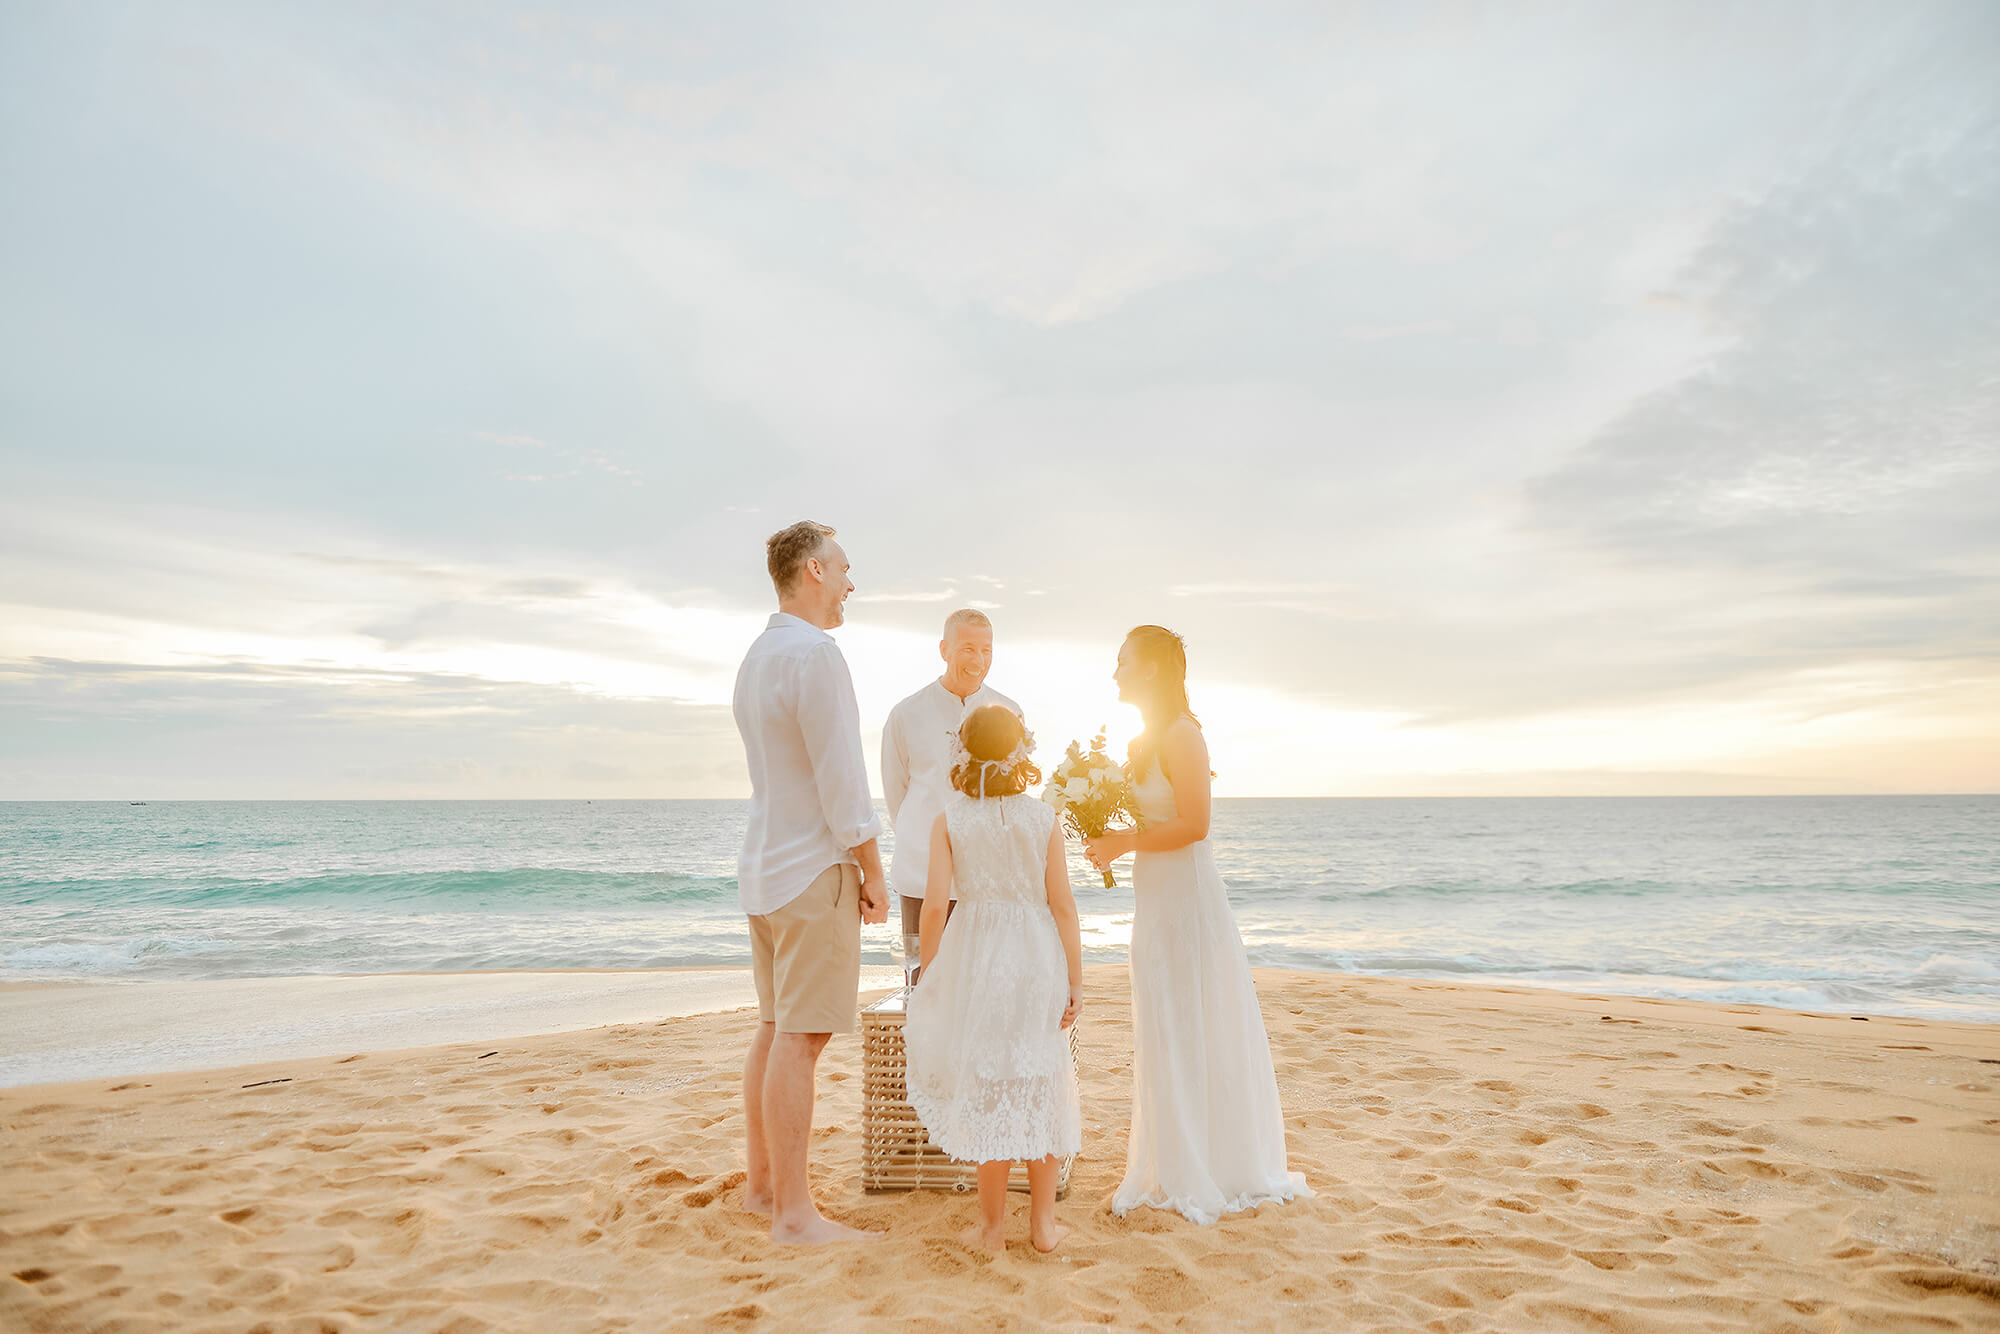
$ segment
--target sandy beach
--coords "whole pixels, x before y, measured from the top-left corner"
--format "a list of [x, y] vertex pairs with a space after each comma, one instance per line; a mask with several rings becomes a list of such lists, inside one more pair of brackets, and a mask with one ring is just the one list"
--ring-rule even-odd
[[2000, 1328], [2000, 1028], [1274, 971], [1257, 975], [1285, 1102], [1291, 1155], [1319, 1193], [1199, 1228], [1167, 1214], [1109, 1215], [1129, 1108], [1124, 969], [1093, 968], [1081, 1042], [1087, 1139], [1062, 1215], [1077, 1231], [1057, 1257], [1034, 1256], [1017, 1214], [1010, 1253], [991, 1259], [952, 1240], [974, 1211], [970, 1194], [864, 1195], [858, 1187], [859, 1037], [836, 1039], [824, 1061], [813, 1164], [816, 1188], [831, 1213], [886, 1233], [878, 1243], [808, 1252], [775, 1249], [741, 1204], [739, 1058], [754, 1018], [743, 1010], [402, 1050], [312, 1055], [223, 1068], [0, 1090], [0, 1325], [10, 1330], [638, 1330], [728, 1327], [1487, 1330], [1972, 1330]]

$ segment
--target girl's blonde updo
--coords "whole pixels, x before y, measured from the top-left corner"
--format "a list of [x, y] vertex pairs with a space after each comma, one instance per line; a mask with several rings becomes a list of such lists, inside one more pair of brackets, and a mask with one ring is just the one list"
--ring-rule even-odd
[[958, 737], [964, 754], [949, 775], [954, 789], [974, 798], [1018, 795], [1043, 778], [1040, 769], [1024, 756], [1012, 758], [1027, 734], [1022, 718], [1003, 705], [989, 704], [972, 711], [961, 724]]

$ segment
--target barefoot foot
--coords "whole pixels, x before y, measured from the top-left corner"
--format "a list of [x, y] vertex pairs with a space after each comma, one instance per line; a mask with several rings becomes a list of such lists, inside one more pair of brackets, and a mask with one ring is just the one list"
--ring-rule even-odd
[[1052, 1220], [1045, 1225], [1037, 1222], [1031, 1224], [1031, 1241], [1036, 1250], [1043, 1254], [1053, 1253], [1070, 1234], [1071, 1228], [1058, 1224]]
[[770, 1236], [774, 1242], [786, 1245], [817, 1245], [868, 1240], [879, 1234], [844, 1225], [814, 1213], [806, 1218], [781, 1222], [774, 1219]]
[[754, 1195], [746, 1191], [743, 1206], [746, 1212], [759, 1216], [767, 1217], [771, 1216], [773, 1205], [772, 1197], [768, 1194], [760, 1195]]
[[982, 1249], [995, 1253], [1002, 1253], [1005, 1248], [1005, 1237], [1004, 1226], [990, 1229], [983, 1224], [975, 1224], [960, 1233], [959, 1238], [963, 1244], [976, 1249]]

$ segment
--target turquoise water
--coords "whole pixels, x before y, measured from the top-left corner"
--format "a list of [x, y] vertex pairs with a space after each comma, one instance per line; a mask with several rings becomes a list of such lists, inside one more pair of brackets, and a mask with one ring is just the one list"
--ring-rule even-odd
[[[1259, 965], [1535, 985], [2000, 1022], [2000, 797], [1226, 800], [1217, 803], [1213, 840], [1250, 953]], [[748, 962], [733, 880], [744, 802], [316, 802], [0, 803], [0, 980], [210, 978], [331, 972], [734, 965]], [[1122, 960], [1130, 922], [1128, 888], [1106, 891], [1078, 860], [1072, 867], [1092, 961]], [[868, 961], [893, 963], [896, 937], [885, 927], [865, 934]]]

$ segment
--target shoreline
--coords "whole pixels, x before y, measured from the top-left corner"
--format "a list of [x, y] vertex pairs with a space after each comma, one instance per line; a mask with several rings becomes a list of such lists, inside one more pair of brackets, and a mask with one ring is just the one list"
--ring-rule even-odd
[[[96, 979], [0, 983], [0, 1089], [233, 1068], [292, 1058], [425, 1050], [454, 1044], [578, 1032], [613, 1025], [722, 1012], [756, 1004], [748, 966], [720, 965], [635, 969], [586, 968], [339, 973], [168, 981]], [[1607, 1006], [1675, 1007], [1685, 1016], [1771, 1016], [1829, 1024], [1917, 1025], [2000, 1045], [2000, 1022], [1834, 1011], [1489, 981], [1391, 977], [1302, 969], [1258, 968], [1258, 976], [1298, 976], [1343, 985], [1381, 984], [1409, 989], [1537, 998], [1581, 1010]], [[863, 965], [862, 1003], [900, 983], [900, 967]], [[241, 1024], [245, 1005], [298, 1006], [288, 1018]], [[1125, 970], [1121, 962], [1087, 965], [1090, 971]]]
[[[367, 974], [313, 974], [284, 977], [167, 981], [26, 983], [0, 988], [0, 1088], [227, 1068], [275, 1060], [429, 1048], [460, 1041], [509, 1039], [700, 1014], [755, 1005], [754, 985], [748, 968], [677, 968], [652, 970], [541, 970]], [[900, 969], [864, 969], [864, 980], [893, 985]]]
[[1086, 1140], [1059, 1217], [1076, 1231], [1055, 1257], [1026, 1250], [1020, 1209], [1010, 1212], [1011, 1251], [996, 1259], [955, 1241], [977, 1205], [950, 1191], [868, 1195], [860, 1191], [861, 1040], [837, 1037], [822, 1058], [810, 1173], [828, 1213], [885, 1234], [876, 1243], [805, 1251], [776, 1248], [742, 1205], [741, 1059], [755, 1020], [739, 1009], [535, 1036], [0, 1091], [0, 1325], [25, 1331], [188, 1326], [582, 1331], [805, 1325], [845, 1334], [882, 1326], [947, 1329], [1005, 1318], [1030, 1328], [1656, 1331], [1991, 1328], [2000, 1318], [2000, 1033], [1982, 1024], [1807, 1014], [1762, 1007], [1264, 970], [1255, 973], [1283, 1100], [1289, 1156], [1316, 1194], [1199, 1226], [1154, 1210], [1111, 1216], [1131, 1111], [1131, 1036], [1125, 968], [1088, 968], [1079, 1062]]

